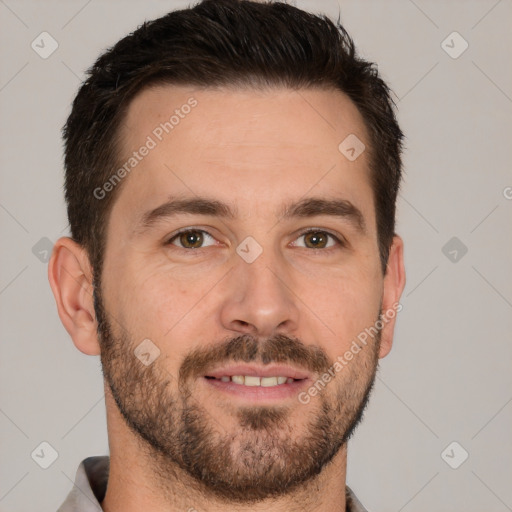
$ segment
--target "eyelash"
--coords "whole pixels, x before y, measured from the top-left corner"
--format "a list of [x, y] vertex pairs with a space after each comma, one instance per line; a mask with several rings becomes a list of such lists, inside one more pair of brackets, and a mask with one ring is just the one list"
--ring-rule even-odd
[[[342, 237], [324, 229], [314, 228], [310, 228], [298, 234], [297, 238], [305, 236], [311, 233], [322, 233], [327, 235], [336, 241], [336, 246], [325, 248], [313, 248], [301, 247], [310, 251], [315, 251], [329, 252], [341, 248], [346, 247], [346, 243]], [[164, 244], [167, 245], [174, 245], [171, 243], [181, 235], [189, 233], [195, 233], [199, 232], [207, 235], [214, 239], [216, 238], [206, 230], [200, 229], [187, 228], [177, 232]], [[193, 249], [176, 246], [176, 248], [190, 252], [197, 252], [209, 247], [201, 247]]]

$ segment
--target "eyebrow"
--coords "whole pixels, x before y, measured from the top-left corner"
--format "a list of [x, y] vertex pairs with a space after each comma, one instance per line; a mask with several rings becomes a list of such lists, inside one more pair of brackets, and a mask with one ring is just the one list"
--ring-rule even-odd
[[296, 203], [289, 204], [282, 209], [281, 214], [282, 218], [310, 217], [323, 215], [346, 219], [354, 225], [361, 233], [366, 234], [366, 225], [364, 217], [360, 209], [356, 207], [353, 203], [345, 199], [334, 199], [314, 198], [304, 199]]
[[[151, 228], [158, 222], [182, 214], [195, 214], [233, 220], [237, 217], [238, 209], [223, 202], [203, 197], [183, 198], [170, 197], [168, 201], [155, 208], [144, 213], [137, 224], [136, 231], [142, 232]], [[366, 234], [366, 225], [364, 217], [360, 209], [346, 199], [328, 199], [311, 197], [303, 199], [297, 202], [284, 205], [279, 212], [279, 219], [304, 218], [324, 215], [348, 220], [360, 233]]]

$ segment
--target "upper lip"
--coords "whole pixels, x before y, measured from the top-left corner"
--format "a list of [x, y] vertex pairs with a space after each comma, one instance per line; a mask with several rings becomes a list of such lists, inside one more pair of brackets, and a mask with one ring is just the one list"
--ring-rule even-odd
[[220, 378], [223, 376], [229, 376], [231, 377], [235, 375], [248, 376], [268, 377], [279, 376], [296, 379], [307, 379], [311, 377], [311, 374], [305, 370], [300, 368], [295, 368], [288, 365], [282, 365], [272, 364], [263, 366], [250, 364], [232, 364], [219, 367], [206, 373], [205, 376]]

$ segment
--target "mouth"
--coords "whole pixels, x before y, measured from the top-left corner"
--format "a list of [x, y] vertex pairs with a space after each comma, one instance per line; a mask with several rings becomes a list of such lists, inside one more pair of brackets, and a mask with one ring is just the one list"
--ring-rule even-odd
[[263, 367], [252, 365], [236, 365], [217, 369], [207, 373], [203, 378], [204, 382], [212, 389], [229, 394], [247, 401], [281, 400], [295, 396], [307, 385], [312, 381], [312, 376], [304, 370], [282, 365], [275, 365]]
[[222, 382], [233, 382], [237, 384], [253, 387], [257, 386], [266, 387], [271, 387], [286, 384], [286, 383], [290, 384], [297, 380], [302, 380], [300, 379], [295, 379], [284, 376], [276, 376], [264, 377], [244, 375], [239, 375], [227, 376], [227, 375], [220, 378], [210, 376], [205, 376], [205, 378], [219, 380]]

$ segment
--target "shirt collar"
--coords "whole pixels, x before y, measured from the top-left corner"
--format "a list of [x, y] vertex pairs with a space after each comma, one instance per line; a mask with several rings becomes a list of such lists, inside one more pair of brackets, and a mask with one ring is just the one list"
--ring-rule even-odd
[[[84, 459], [79, 466], [76, 474], [74, 486], [57, 512], [101, 512], [102, 508], [100, 504], [103, 500], [105, 495], [107, 486], [110, 460], [108, 456], [95, 456]], [[350, 488], [346, 485], [346, 512], [367, 512]]]

